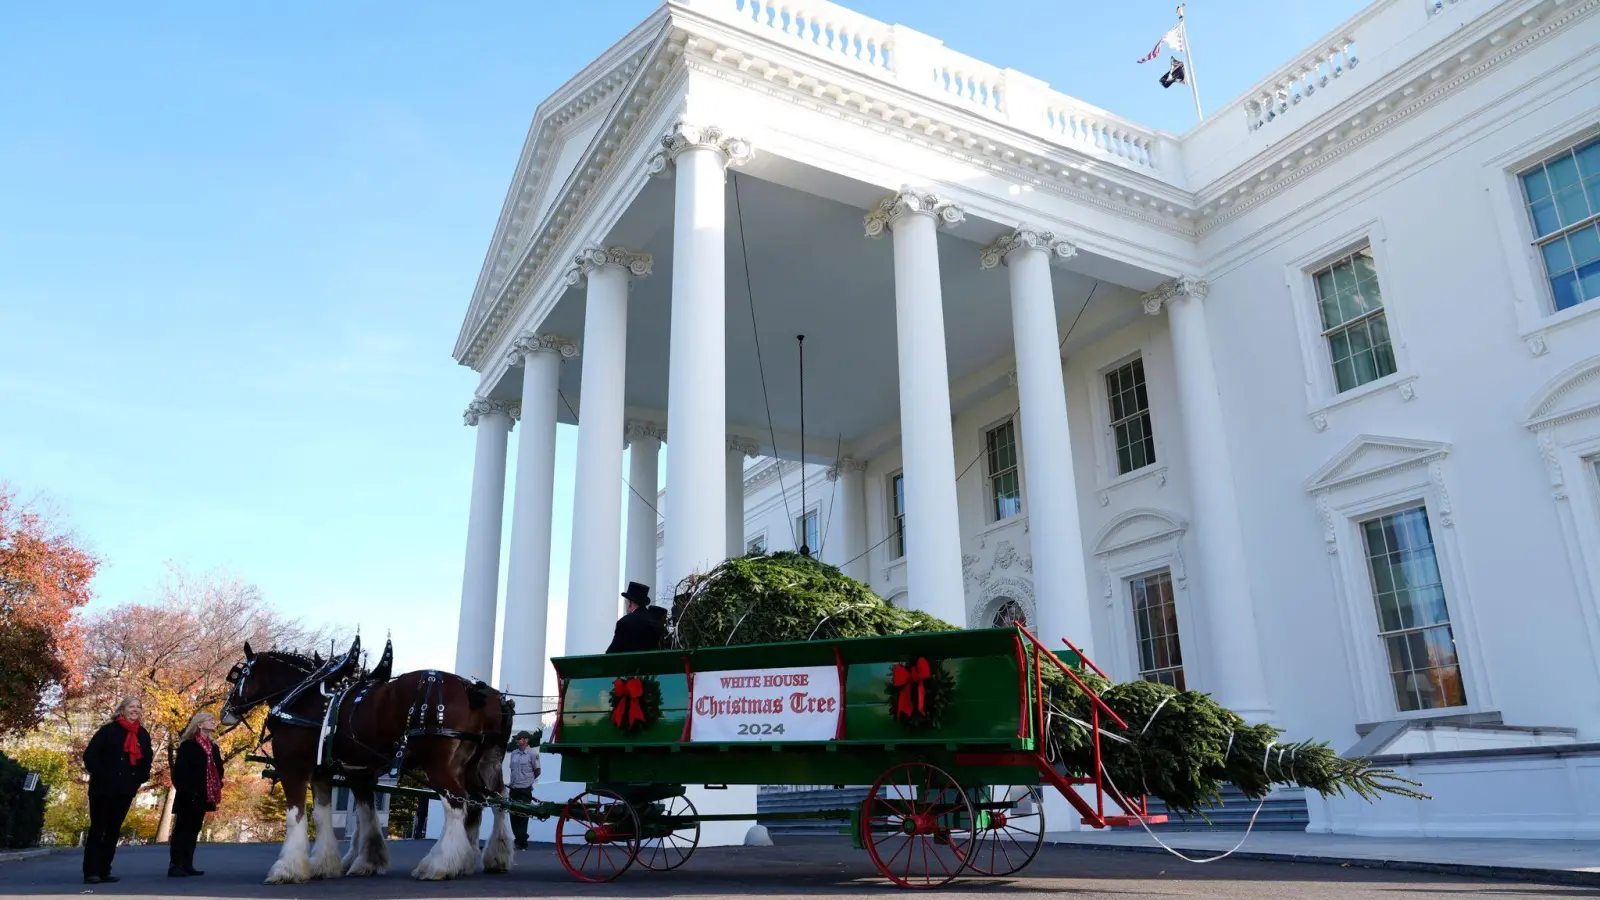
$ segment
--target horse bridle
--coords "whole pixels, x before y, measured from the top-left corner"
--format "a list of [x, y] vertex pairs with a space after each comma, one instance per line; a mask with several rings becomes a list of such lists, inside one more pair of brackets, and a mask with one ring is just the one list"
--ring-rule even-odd
[[235, 707], [243, 702], [240, 695], [252, 671], [253, 667], [263, 654], [256, 654], [235, 665], [229, 672], [226, 679], [232, 686], [228, 697], [223, 706], [222, 711], [225, 716], [231, 712], [238, 717], [239, 724], [245, 722], [244, 714], [248, 709], [265, 703], [269, 703], [298, 689], [315, 674], [315, 670], [306, 670], [286, 656], [283, 661], [301, 673], [305, 677], [283, 689], [257, 699], [242, 708]]

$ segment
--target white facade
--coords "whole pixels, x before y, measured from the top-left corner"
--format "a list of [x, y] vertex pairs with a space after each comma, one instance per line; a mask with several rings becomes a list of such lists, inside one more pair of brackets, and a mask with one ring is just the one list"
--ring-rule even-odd
[[[480, 428], [457, 668], [489, 673], [507, 417], [557, 389], [582, 414], [567, 649], [601, 650], [616, 614], [615, 571], [656, 572], [655, 592], [755, 540], [790, 549], [802, 514], [794, 334], [806, 336], [806, 501], [819, 515], [818, 550], [888, 599], [978, 627], [1019, 611], [1051, 641], [1068, 636], [1117, 677], [1178, 680], [1290, 733], [1385, 756], [1437, 789], [1435, 802], [1312, 803], [1313, 828], [1357, 834], [1600, 835], [1600, 600], [1600, 94], [1600, 0], [1380, 0], [1184, 136], [1154, 132], [945, 47], [940, 41], [815, 0], [769, 7], [746, 0], [670, 2], [540, 106], [455, 352], [484, 377], [468, 419]], [[510, 564], [521, 586], [548, 582], [548, 531], [520, 522], [550, 514], [547, 488], [516, 497]], [[624, 435], [653, 459], [664, 443], [668, 477], [629, 506], [626, 543], [619, 543]], [[507, 622], [543, 621], [543, 593], [511, 586]], [[1541, 167], [1561, 192], [1555, 216], [1519, 176]], [[550, 353], [559, 373], [526, 386], [523, 360]], [[556, 419], [544, 413], [516, 437], [547, 448]], [[895, 538], [896, 476], [902, 474], [906, 548]], [[519, 468], [550, 467], [550, 452], [514, 453]], [[1470, 735], [1421, 741], [1423, 721]], [[502, 638], [526, 655], [532, 627]]]

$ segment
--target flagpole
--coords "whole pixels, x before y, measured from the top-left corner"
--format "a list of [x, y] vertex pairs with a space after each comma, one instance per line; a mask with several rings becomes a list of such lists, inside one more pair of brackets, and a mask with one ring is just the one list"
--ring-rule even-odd
[[1187, 33], [1187, 27], [1185, 17], [1185, 4], [1180, 4], [1177, 9], [1180, 26], [1183, 30], [1183, 44], [1186, 61], [1186, 79], [1190, 84], [1198, 121], [1203, 121], [1203, 114], [1198, 92], [1196, 69], [1193, 58], [1192, 43]]

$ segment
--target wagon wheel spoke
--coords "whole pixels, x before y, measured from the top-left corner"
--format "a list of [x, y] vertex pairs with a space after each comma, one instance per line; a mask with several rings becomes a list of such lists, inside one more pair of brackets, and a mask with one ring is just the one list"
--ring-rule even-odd
[[[689, 824], [681, 825], [662, 835], [640, 839], [640, 864], [653, 871], [666, 871], [682, 866], [697, 849], [701, 828], [696, 807], [687, 796], [679, 795], [651, 805], [642, 821], [650, 822], [656, 817], [676, 824], [688, 819]], [[657, 825], [648, 825], [652, 828], [661, 827]], [[660, 813], [653, 811], [658, 806]]]
[[989, 817], [983, 828], [974, 827], [974, 851], [968, 866], [975, 874], [999, 876], [1015, 873], [1030, 864], [1042, 846], [1045, 829], [1042, 795], [1036, 786], [1010, 786], [1001, 797], [984, 805]]
[[557, 823], [556, 840], [558, 855], [564, 867], [577, 879], [588, 882], [604, 882], [612, 880], [627, 870], [638, 856], [639, 819], [632, 807], [618, 795], [608, 790], [596, 789], [574, 798], [566, 804]]
[[867, 848], [877, 868], [894, 883], [907, 888], [932, 888], [948, 883], [967, 867], [973, 847], [973, 806], [956, 780], [943, 770], [929, 764], [917, 762], [897, 765], [882, 776], [869, 792], [864, 809]]

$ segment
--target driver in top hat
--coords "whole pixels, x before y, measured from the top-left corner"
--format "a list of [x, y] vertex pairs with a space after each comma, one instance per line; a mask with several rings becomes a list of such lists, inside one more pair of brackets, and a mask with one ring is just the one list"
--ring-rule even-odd
[[627, 600], [628, 612], [617, 621], [614, 637], [605, 653], [617, 653], [655, 650], [661, 647], [665, 634], [665, 629], [660, 617], [652, 615], [651, 602], [648, 586], [635, 582], [630, 582], [627, 590], [620, 595]]

